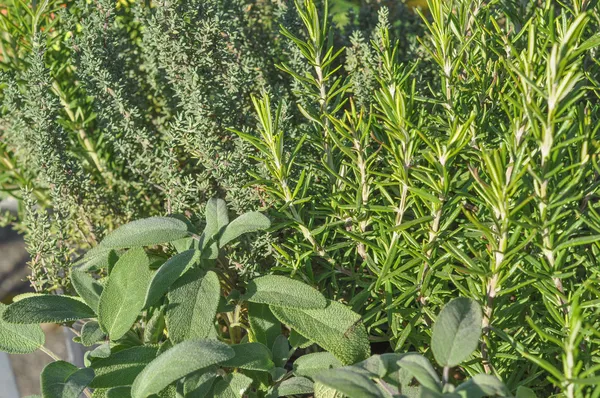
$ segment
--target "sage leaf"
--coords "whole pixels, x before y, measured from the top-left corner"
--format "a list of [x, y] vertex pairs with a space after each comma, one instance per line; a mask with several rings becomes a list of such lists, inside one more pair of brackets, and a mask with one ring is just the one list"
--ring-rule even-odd
[[279, 397], [286, 397], [294, 395], [306, 394], [310, 394], [314, 392], [314, 386], [312, 381], [306, 378], [302, 377], [292, 377], [280, 383], [274, 390], [274, 394]]
[[332, 354], [329, 352], [317, 352], [303, 355], [294, 361], [293, 367], [293, 371], [296, 376], [302, 376], [312, 378], [316, 375], [325, 370], [341, 367], [342, 363]]
[[519, 386], [516, 391], [516, 398], [537, 398], [537, 397], [534, 391], [528, 388], [523, 386]]
[[248, 284], [246, 292], [242, 299], [250, 302], [274, 305], [280, 307], [303, 308], [325, 308], [327, 305], [327, 299], [318, 291], [312, 287], [306, 284], [287, 277], [275, 275], [268, 275], [251, 280]]
[[127, 333], [143, 308], [147, 289], [153, 274], [149, 267], [151, 263], [150, 259], [142, 248], [134, 248], [125, 253], [116, 263], [101, 295], [98, 312], [98, 320], [104, 332], [108, 334], [111, 340], [117, 340]]
[[235, 354], [232, 348], [223, 343], [216, 341], [203, 339], [205, 340], [188, 340], [176, 345], [157, 357], [145, 367], [143, 371], [136, 377], [132, 387], [132, 398], [145, 398], [152, 394], [156, 394], [170, 384], [193, 372], [231, 359]]
[[173, 217], [151, 217], [130, 222], [121, 226], [110, 233], [103, 239], [99, 246], [101, 249], [113, 249], [137, 247], [149, 246], [166, 243], [188, 236], [188, 227], [185, 222]]
[[46, 398], [78, 398], [94, 377], [94, 371], [90, 368], [84, 368], [80, 369], [74, 365], [64, 361], [56, 361], [47, 365], [43, 370], [40, 376], [42, 396]]
[[172, 257], [162, 264], [153, 276], [146, 293], [144, 308], [154, 305], [157, 301], [167, 293], [170, 286], [190, 268], [199, 258], [199, 252], [195, 250], [187, 250]]
[[217, 377], [217, 367], [209, 367], [207, 369], [195, 372], [185, 377], [183, 384], [184, 397], [189, 398], [203, 398], [207, 396], [211, 389], [211, 388]]
[[206, 224], [203, 235], [202, 249], [205, 249], [207, 244], [211, 241], [210, 252], [213, 253], [218, 253], [218, 244], [217, 239], [214, 239], [225, 227], [229, 222], [228, 211], [227, 206], [224, 200], [215, 198], [211, 198], [206, 204], [205, 217]]
[[222, 366], [227, 367], [261, 371], [268, 371], [275, 367], [271, 357], [271, 352], [267, 347], [260, 343], [244, 343], [231, 346], [236, 356], [222, 363]]
[[403, 355], [398, 362], [399, 366], [407, 371], [423, 386], [435, 391], [441, 391], [441, 381], [438, 375], [428, 359], [417, 353], [408, 353], [410, 354]]
[[268, 306], [269, 305], [249, 302], [248, 305], [248, 314], [249, 322], [253, 337], [254, 340], [263, 344], [268, 347], [272, 347], [276, 339], [281, 333], [281, 324], [277, 318], [272, 313]]
[[72, 268], [70, 274], [71, 278], [71, 282], [77, 293], [94, 312], [97, 313], [101, 294], [104, 287], [90, 275], [88, 273]]
[[343, 393], [336, 390], [330, 387], [317, 382], [314, 382], [314, 398], [348, 398]]
[[79, 299], [67, 296], [62, 296], [45, 294], [43, 295], [37, 295], [24, 298], [8, 306], [5, 310], [2, 316], [3, 320], [10, 323], [26, 324], [43, 323], [61, 323], [73, 321], [86, 318], [92, 318], [96, 316], [92, 309]]
[[3, 315], [7, 307], [5, 304], [0, 303], [0, 351], [6, 352], [10, 354], [25, 354], [33, 352], [45, 344], [45, 336], [40, 326], [32, 324], [28, 325], [11, 324], [3, 320]]
[[214, 388], [214, 398], [242, 398], [247, 389], [249, 388], [252, 382], [252, 379], [240, 373], [234, 373], [226, 375], [221, 381], [217, 382]]
[[258, 212], [248, 212], [241, 215], [226, 226], [219, 239], [219, 247], [223, 247], [227, 244], [245, 233], [268, 229], [270, 226], [270, 221], [266, 216]]
[[283, 335], [279, 335], [275, 341], [273, 345], [271, 350], [273, 359], [275, 366], [283, 368], [286, 364], [289, 359], [291, 352], [290, 345], [288, 339]]
[[325, 309], [309, 309], [291, 308], [271, 306], [272, 313], [283, 323], [289, 326], [314, 342], [337, 357], [344, 364], [352, 364], [366, 359], [370, 354], [370, 346], [367, 333], [360, 316], [342, 304], [334, 301], [330, 301]]
[[101, 341], [106, 337], [105, 333], [101, 329], [99, 323], [96, 321], [87, 321], [83, 326], [81, 330], [81, 343], [85, 346], [91, 346]]
[[492, 375], [482, 374], [477, 374], [457, 387], [454, 392], [465, 398], [481, 398], [490, 396], [497, 397], [512, 397], [512, 395], [505, 385], [496, 377]]
[[435, 358], [439, 365], [452, 367], [459, 364], [470, 356], [472, 352], [476, 349], [482, 332], [482, 315], [480, 306], [474, 300], [467, 298], [456, 298], [451, 301], [443, 308], [433, 326], [432, 333], [432, 350]]
[[314, 376], [314, 380], [319, 383], [342, 393], [350, 397], [373, 398], [387, 398], [371, 379], [363, 374], [355, 372], [348, 368], [339, 368], [326, 371]]
[[90, 386], [93, 388], [105, 388], [132, 385], [135, 379], [142, 370], [152, 361], [157, 357], [158, 346], [138, 346], [118, 351], [105, 358], [92, 361], [91, 366], [95, 372], [95, 377]]
[[106, 391], [106, 398], [130, 398], [131, 396], [131, 387], [129, 386], [121, 386], [119, 387], [110, 388], [110, 389]]
[[191, 269], [182, 276], [171, 288], [168, 294], [169, 304], [166, 313], [166, 321], [169, 337], [174, 344], [188, 339], [207, 338], [214, 328], [215, 318], [220, 297], [220, 283], [217, 275], [212, 271], [205, 272], [199, 269]]

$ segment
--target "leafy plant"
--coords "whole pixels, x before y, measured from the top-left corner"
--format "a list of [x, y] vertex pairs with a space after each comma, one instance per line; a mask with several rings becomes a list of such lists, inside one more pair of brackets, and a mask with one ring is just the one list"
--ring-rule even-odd
[[[328, 300], [314, 288], [287, 277], [271, 275], [250, 280], [242, 294], [235, 288], [242, 287], [231, 272], [219, 262], [219, 250], [244, 233], [267, 229], [271, 223], [261, 213], [245, 213], [229, 223], [225, 201], [213, 199], [207, 203], [205, 229], [199, 235], [189, 220], [182, 217], [156, 217], [138, 220], [119, 227], [88, 253], [71, 272], [71, 280], [78, 296], [30, 294], [17, 297], [12, 305], [0, 306], [0, 349], [10, 353], [26, 353], [41, 349], [56, 360], [45, 368], [41, 375], [42, 397], [77, 397], [82, 393], [95, 396], [144, 397], [154, 396], [217, 397], [273, 397], [313, 393], [313, 383], [309, 378], [297, 376], [285, 367], [298, 348], [316, 344], [327, 350], [332, 363], [350, 364], [367, 358], [370, 354], [368, 338], [359, 316], [342, 304]], [[75, 341], [94, 349], [86, 353], [84, 368], [79, 368], [58, 358], [44, 346], [44, 338], [39, 323], [60, 323], [79, 330]], [[177, 253], [165, 259], [158, 248]], [[291, 334], [282, 327], [282, 323], [288, 327]]]

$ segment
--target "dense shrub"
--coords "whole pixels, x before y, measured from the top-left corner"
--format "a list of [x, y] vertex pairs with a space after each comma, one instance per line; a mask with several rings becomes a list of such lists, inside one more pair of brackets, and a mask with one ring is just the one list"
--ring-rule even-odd
[[8, 34], [30, 44], [5, 53], [2, 89], [3, 189], [18, 197], [24, 188], [25, 222], [32, 259], [32, 282], [39, 291], [70, 289], [66, 271], [80, 249], [97, 244], [107, 231], [135, 218], [169, 213], [202, 214], [205, 199], [215, 194], [229, 199], [235, 213], [262, 206], [273, 220], [272, 235], [246, 239], [245, 250], [230, 249], [223, 261], [243, 274], [284, 273], [318, 287], [328, 298], [346, 303], [362, 316], [372, 340], [399, 352], [417, 350], [429, 355], [430, 328], [443, 305], [458, 295], [474, 299], [483, 306], [483, 337], [476, 358], [462, 365], [460, 374], [497, 374], [513, 392], [521, 385], [532, 386], [540, 395], [595, 396], [599, 353], [597, 296], [600, 223], [598, 204], [598, 154], [600, 9], [596, 1], [538, 2], [431, 0], [421, 13], [389, 1], [390, 9], [365, 1], [358, 14], [332, 18], [327, 2], [209, 1], [169, 1], [154, 4], [98, 2], [76, 2], [54, 16], [38, 19], [45, 30]]

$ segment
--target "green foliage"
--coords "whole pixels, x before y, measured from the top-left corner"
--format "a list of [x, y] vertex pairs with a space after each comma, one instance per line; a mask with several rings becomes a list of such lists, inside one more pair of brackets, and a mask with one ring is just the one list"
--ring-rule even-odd
[[[156, 234], [156, 217], [120, 227], [106, 237], [110, 247], [127, 230], [130, 242], [137, 242], [128, 250], [119, 252], [113, 265], [98, 262], [94, 255], [89, 256], [92, 267], [83, 263], [72, 270], [79, 291], [96, 294], [88, 278], [102, 287], [98, 305], [94, 311], [80, 299], [62, 295], [28, 294], [1, 310], [0, 330], [3, 350], [13, 353], [25, 353], [41, 348], [56, 360], [45, 368], [41, 377], [44, 398], [77, 397], [82, 393], [121, 397], [180, 396], [241, 397], [248, 394], [258, 398], [313, 393], [313, 382], [286, 369], [293, 353], [304, 354], [291, 345], [287, 337], [293, 329], [335, 355], [326, 359], [328, 363], [352, 362], [369, 356], [368, 337], [358, 315], [340, 303], [328, 301], [313, 288], [283, 276], [264, 276], [246, 283], [219, 262], [218, 257], [203, 254], [212, 250], [210, 244], [202, 245], [205, 239], [220, 238], [232, 224], [239, 232], [247, 226], [269, 228], [269, 218], [253, 212], [250, 217], [240, 216], [241, 221], [221, 219], [218, 234], [209, 223], [206, 231], [199, 235], [186, 229], [185, 234], [196, 242], [196, 248], [175, 255], [174, 244], [156, 245], [158, 236], [163, 236], [163, 243], [171, 240], [168, 234]], [[77, 330], [74, 321], [85, 321], [76, 341], [88, 346], [98, 345], [84, 356], [86, 367], [81, 369], [61, 360], [43, 346], [44, 340], [37, 322], [57, 322]], [[224, 201], [209, 201], [207, 212], [226, 207]], [[99, 253], [106, 247], [102, 241], [92, 252]], [[295, 325], [303, 317], [311, 317], [304, 325]], [[153, 243], [153, 249], [143, 250], [149, 241]], [[293, 300], [284, 299], [289, 291]]]

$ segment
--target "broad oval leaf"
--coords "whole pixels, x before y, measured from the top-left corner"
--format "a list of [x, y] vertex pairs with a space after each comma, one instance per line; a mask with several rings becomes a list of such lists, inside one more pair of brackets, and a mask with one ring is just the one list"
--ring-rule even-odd
[[435, 370], [427, 358], [417, 353], [410, 353], [402, 356], [398, 363], [399, 366], [409, 372], [419, 383], [419, 384], [432, 390], [441, 392], [441, 386], [442, 384]]
[[249, 212], [241, 215], [235, 219], [225, 227], [223, 232], [219, 238], [219, 247], [223, 247], [227, 244], [243, 234], [268, 229], [270, 226], [270, 221], [266, 216], [258, 212]]
[[459, 364], [470, 356], [472, 352], [476, 349], [482, 332], [482, 313], [479, 304], [474, 300], [467, 298], [456, 298], [451, 301], [443, 308], [433, 326], [432, 337], [432, 350], [435, 358], [439, 365], [452, 367]]
[[197, 269], [191, 269], [180, 278], [171, 288], [168, 294], [169, 304], [166, 313], [166, 322], [169, 333], [169, 338], [175, 343], [190, 339], [207, 338], [215, 328], [214, 323], [220, 296], [220, 284], [217, 274], [209, 270], [205, 275], [203, 270]]
[[456, 388], [454, 392], [464, 398], [480, 398], [492, 396], [493, 397], [512, 397], [512, 395], [505, 385], [496, 377], [492, 375], [482, 374], [476, 374], [472, 378], [461, 384]]
[[200, 257], [200, 252], [192, 249], [193, 250], [187, 250], [172, 257], [162, 264], [153, 277], [148, 287], [146, 294], [144, 307], [146, 308], [153, 305], [163, 296], [168, 292], [170, 286], [190, 268]]
[[282, 331], [280, 322], [272, 313], [268, 306], [269, 305], [249, 302], [248, 305], [248, 313], [249, 323], [252, 331], [251, 335], [255, 342], [256, 341], [264, 344], [268, 347], [272, 347], [275, 341]]
[[171, 217], [151, 217], [130, 222], [121, 226], [113, 231], [104, 238], [98, 247], [105, 249], [114, 249], [149, 246], [166, 243], [188, 236], [188, 226], [184, 221]]
[[370, 378], [360, 373], [354, 372], [349, 368], [342, 368], [325, 371], [314, 376], [314, 380], [319, 383], [351, 397], [372, 398], [387, 398], [384, 394]]
[[211, 388], [217, 377], [217, 367], [210, 367], [196, 372], [195, 372], [185, 377], [183, 384], [184, 397], [189, 398], [205, 398], [211, 390]]
[[250, 302], [266, 304], [282, 307], [301, 308], [325, 308], [327, 305], [327, 299], [318, 291], [312, 287], [306, 284], [287, 277], [275, 275], [268, 275], [251, 280], [248, 284], [246, 293], [243, 297], [243, 299]]
[[106, 358], [94, 360], [90, 365], [94, 370], [96, 375], [90, 386], [93, 388], [106, 388], [132, 385], [135, 379], [147, 365], [156, 358], [158, 346], [139, 346], [126, 349], [112, 354]]
[[110, 389], [106, 391], [106, 398], [130, 398], [131, 396], [131, 387], [129, 386], [121, 386], [119, 387], [110, 388]]
[[314, 386], [312, 381], [306, 378], [302, 377], [293, 377], [283, 381], [274, 389], [274, 393], [279, 397], [286, 397], [304, 394], [310, 394], [314, 392]]
[[245, 392], [250, 386], [252, 382], [252, 379], [240, 373], [233, 373], [227, 375], [221, 380], [215, 384], [214, 391], [214, 398], [241, 398], [245, 396]]
[[205, 340], [188, 340], [174, 346], [150, 362], [136, 378], [132, 387], [132, 398], [144, 398], [150, 395], [158, 393], [170, 384], [193, 372], [231, 359], [235, 354], [232, 348], [223, 343], [217, 341], [203, 339]]
[[332, 354], [329, 352], [317, 352], [303, 355], [294, 361], [293, 368], [294, 374], [298, 376], [302, 376], [311, 378], [325, 370], [341, 367], [342, 363]]
[[87, 321], [83, 326], [81, 330], [81, 343], [85, 346], [91, 346], [101, 341], [106, 337], [105, 333], [101, 329], [99, 323], [96, 321]]
[[103, 286], [88, 273], [72, 268], [70, 274], [71, 278], [71, 282], [77, 293], [93, 311], [97, 313], [101, 294], [103, 290]]
[[367, 333], [360, 316], [352, 311], [341, 303], [330, 301], [327, 307], [323, 309], [307, 309], [278, 307], [272, 306], [271, 310], [278, 319], [334, 355], [344, 364], [352, 364], [366, 359], [370, 354], [370, 346]]
[[7, 307], [5, 304], [0, 303], [0, 351], [6, 352], [10, 354], [27, 354], [35, 351], [43, 345], [45, 341], [45, 336], [40, 326], [32, 324], [26, 325], [12, 324], [3, 320], [3, 314]]
[[44, 323], [61, 323], [73, 321], [86, 318], [91, 318], [95, 317], [94, 311], [83, 302], [78, 299], [67, 296], [50, 295], [46, 294], [26, 297], [8, 306], [5, 310], [2, 316], [4, 321], [11, 323], [25, 324]]
[[231, 347], [236, 355], [220, 365], [227, 367], [238, 368], [250, 370], [265, 371], [269, 371], [275, 366], [271, 358], [271, 352], [267, 347], [260, 343], [245, 343], [233, 345]]
[[98, 320], [104, 332], [108, 334], [111, 340], [120, 339], [131, 327], [143, 308], [147, 289], [153, 274], [149, 267], [152, 262], [143, 249], [136, 248], [128, 251], [116, 263], [109, 277], [105, 287], [101, 295], [98, 312]]
[[84, 368], [80, 369], [74, 365], [64, 361], [57, 361], [49, 364], [44, 368], [40, 376], [42, 396], [46, 398], [78, 398], [94, 377], [94, 371], [90, 368]]
[[217, 235], [229, 224], [228, 209], [225, 201], [217, 198], [212, 198], [206, 203], [205, 217], [206, 225], [203, 234], [202, 249], [205, 249], [207, 244], [211, 241], [210, 252], [213, 253], [219, 252], [218, 251], [217, 239], [213, 239]]
[[288, 339], [283, 335], [279, 335], [276, 339], [273, 345], [271, 350], [274, 364], [278, 367], [284, 368], [290, 357], [292, 353], [290, 345]]

